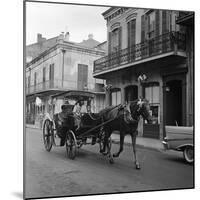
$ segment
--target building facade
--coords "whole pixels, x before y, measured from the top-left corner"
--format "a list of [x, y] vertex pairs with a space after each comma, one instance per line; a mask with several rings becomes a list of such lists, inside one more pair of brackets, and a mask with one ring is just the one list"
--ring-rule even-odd
[[[105, 100], [104, 81], [100, 79], [93, 78], [92, 74], [94, 61], [95, 60], [105, 55], [104, 51], [94, 48], [90, 48], [71, 42], [67, 39], [66, 39], [62, 33], [57, 39], [55, 44], [31, 60], [26, 66], [26, 123], [37, 123], [41, 122], [43, 115], [51, 109], [55, 113], [60, 111], [61, 104], [63, 104], [63, 99], [58, 98], [51, 103], [51, 95], [58, 94], [64, 91], [88, 91], [94, 94], [95, 98], [94, 98], [92, 103], [94, 112], [97, 112], [105, 106]], [[49, 105], [53, 103], [53, 107]]]
[[153, 120], [153, 124], [148, 124], [144, 121], [140, 120], [138, 128], [139, 135], [147, 137], [162, 139], [165, 135], [164, 125], [170, 125], [189, 126], [193, 125], [193, 120], [188, 116], [193, 114], [191, 109], [189, 110], [189, 105], [193, 104], [192, 98], [190, 92], [192, 86], [188, 79], [189, 74], [188, 72], [190, 67], [187, 62], [188, 58], [186, 46], [186, 28], [176, 23], [179, 13], [178, 11], [125, 8], [110, 8], [102, 14], [107, 23], [107, 36], [108, 40], [107, 45], [108, 52], [107, 55], [95, 61], [93, 76], [99, 78], [106, 80], [106, 84], [110, 86], [106, 93], [106, 105], [114, 105], [132, 101], [140, 97], [144, 97], [149, 101], [151, 109], [151, 113]]

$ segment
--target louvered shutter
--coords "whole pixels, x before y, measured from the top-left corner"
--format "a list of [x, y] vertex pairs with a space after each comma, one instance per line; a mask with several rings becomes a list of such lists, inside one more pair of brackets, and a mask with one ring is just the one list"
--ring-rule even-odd
[[128, 22], [127, 26], [127, 30], [128, 36], [127, 34], [128, 38], [128, 47], [132, 46], [130, 44], [130, 22]]
[[118, 50], [121, 50], [121, 46], [122, 34], [122, 27], [119, 27], [118, 32]]
[[132, 20], [131, 23], [131, 46], [135, 45], [135, 36], [136, 24], [136, 20]]
[[155, 15], [155, 34], [156, 36], [160, 35], [160, 11], [158, 10], [156, 10]]
[[168, 33], [167, 26], [167, 11], [163, 10], [162, 13], [162, 34], [166, 33], [167, 31]]
[[164, 34], [162, 37], [162, 50], [164, 53], [167, 49], [167, 35], [164, 33], [167, 33], [167, 11], [163, 10], [162, 13], [162, 34]]
[[141, 42], [144, 42], [145, 38], [145, 15], [142, 15], [141, 22]]
[[109, 32], [108, 35], [108, 54], [112, 53], [111, 52], [111, 36], [112, 32]]
[[77, 86], [78, 90], [85, 90], [88, 86], [88, 66], [83, 64], [78, 64], [78, 84]]

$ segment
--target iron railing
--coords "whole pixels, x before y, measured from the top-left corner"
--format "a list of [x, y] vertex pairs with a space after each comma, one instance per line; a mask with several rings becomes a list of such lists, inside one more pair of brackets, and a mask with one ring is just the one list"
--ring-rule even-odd
[[[51, 89], [68, 90], [77, 90], [78, 88], [78, 86], [77, 81], [69, 81], [71, 80], [64, 81], [57, 79], [53, 80], [50, 80], [43, 82], [38, 83], [38, 84], [27, 87], [26, 88], [26, 94], [30, 94], [45, 91]], [[100, 88], [96, 87], [96, 84], [92, 82], [88, 82], [86, 87], [83, 89], [89, 91], [94, 91], [98, 92], [99, 90], [101, 93], [102, 89], [103, 88]]]
[[194, 12], [182, 11], [180, 11], [178, 16], [176, 20], [181, 20], [185, 18], [186, 17], [194, 15]]
[[162, 35], [156, 37], [150, 40], [146, 40], [146, 41], [127, 48], [119, 51], [115, 53], [110, 54], [95, 61], [94, 64], [94, 73], [97, 73], [111, 68], [115, 68], [122, 65], [135, 62], [139, 60], [165, 53], [178, 50], [181, 51], [185, 51], [185, 35], [181, 33], [177, 32], [169, 32]]

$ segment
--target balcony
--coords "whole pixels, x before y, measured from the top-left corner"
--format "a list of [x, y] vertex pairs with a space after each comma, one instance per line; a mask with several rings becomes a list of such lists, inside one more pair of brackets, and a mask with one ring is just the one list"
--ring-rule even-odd
[[168, 33], [161, 35], [150, 40], [148, 40], [142, 43], [137, 44], [131, 47], [124, 49], [121, 50], [115, 53], [110, 54], [95, 61], [94, 64], [93, 76], [96, 78], [104, 78], [103, 75], [111, 71], [113, 71], [125, 68], [130, 66], [149, 61], [150, 60], [157, 59], [164, 56], [171, 55], [176, 55], [180, 52], [185, 52], [185, 35], [178, 32], [168, 32]]
[[[55, 92], [58, 91], [76, 90], [78, 90], [78, 85], [76, 81], [69, 81], [71, 80], [65, 81], [60, 80], [56, 79], [58, 80], [50, 80], [43, 82], [41, 82], [35, 85], [29, 86], [31, 87], [26, 87], [26, 95], [39, 94], [44, 94], [55, 91]], [[96, 86], [97, 84], [90, 82], [87, 85], [87, 87], [85, 87], [81, 90], [84, 90], [98, 93], [99, 91], [100, 93], [104, 90], [100, 87], [100, 88]]]
[[187, 12], [181, 11], [180, 13], [179, 11], [179, 15], [177, 19], [176, 18], [176, 23], [180, 25], [189, 26], [194, 24], [194, 12]]

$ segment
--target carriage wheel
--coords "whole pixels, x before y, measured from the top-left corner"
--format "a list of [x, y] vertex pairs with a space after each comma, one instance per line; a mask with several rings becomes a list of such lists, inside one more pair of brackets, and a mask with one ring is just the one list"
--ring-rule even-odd
[[76, 155], [77, 149], [77, 143], [75, 135], [73, 132], [74, 131], [69, 130], [67, 133], [66, 140], [66, 151], [67, 155], [70, 159], [74, 159]]
[[52, 141], [53, 143], [52, 138], [52, 133], [53, 133], [51, 121], [47, 119], [48, 120], [45, 120], [43, 128], [43, 138], [45, 149], [48, 151], [50, 151], [52, 147]]

